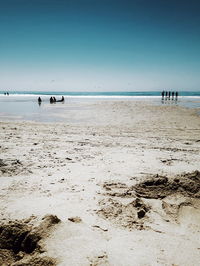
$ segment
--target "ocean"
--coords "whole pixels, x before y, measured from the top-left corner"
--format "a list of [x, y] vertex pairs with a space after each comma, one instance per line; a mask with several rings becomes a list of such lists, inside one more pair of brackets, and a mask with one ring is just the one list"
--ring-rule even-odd
[[[126, 101], [151, 101], [151, 103], [158, 105], [177, 105], [184, 106], [188, 108], [197, 108], [200, 112], [200, 91], [183, 91], [179, 92], [178, 100], [166, 100], [162, 101], [161, 96], [161, 92], [157, 91], [150, 91], [140, 92], [136, 91], [132, 92], [86, 92], [42, 91], [9, 91], [9, 95], [4, 95], [5, 91], [0, 91], [0, 120], [5, 121], [19, 121], [23, 120], [27, 121], [46, 122], [66, 122], [64, 116], [60, 115], [63, 111], [72, 110], [77, 110], [77, 112], [84, 111], [87, 106], [87, 102], [110, 101], [117, 101], [121, 100]], [[60, 102], [53, 105], [49, 103], [50, 96], [54, 96], [59, 101], [63, 95], [65, 98], [65, 102]], [[40, 95], [43, 102], [39, 105], [37, 100]]]
[[[25, 95], [29, 96], [33, 95], [38, 96], [51, 96], [51, 95], [55, 96], [59, 96], [78, 97], [135, 97], [139, 96], [146, 97], [160, 96], [161, 95], [161, 91], [135, 91], [127, 92], [129, 91], [109, 92], [78, 92], [54, 91], [8, 91], [11, 96], [12, 95], [18, 95], [25, 96]], [[181, 96], [188, 96], [192, 97], [199, 96], [200, 98], [200, 91], [182, 91], [178, 93]], [[0, 91], [0, 95], [4, 95], [5, 92], [8, 92], [6, 91]]]

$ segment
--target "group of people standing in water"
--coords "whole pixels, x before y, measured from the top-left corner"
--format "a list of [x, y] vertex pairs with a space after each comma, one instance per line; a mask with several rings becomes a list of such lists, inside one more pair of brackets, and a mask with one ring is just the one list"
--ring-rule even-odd
[[[56, 98], [54, 97], [50, 97], [50, 103], [63, 102], [64, 102], [64, 96], [62, 96], [61, 100], [56, 100]], [[38, 102], [40, 105], [42, 101], [41, 97], [38, 97]]]
[[169, 91], [162, 91], [161, 96], [162, 94], [162, 100], [164, 100], [165, 99], [166, 100], [168, 99], [171, 100], [169, 99], [176, 100], [178, 99], [178, 92], [174, 92], [173, 90], [173, 92]]

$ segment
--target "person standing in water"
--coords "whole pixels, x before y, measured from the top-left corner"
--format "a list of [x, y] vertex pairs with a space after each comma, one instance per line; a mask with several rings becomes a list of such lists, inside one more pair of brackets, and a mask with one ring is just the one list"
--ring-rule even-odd
[[42, 101], [41, 97], [38, 97], [38, 103], [40, 107]]
[[162, 91], [161, 96], [162, 94], [162, 100], [164, 100], [165, 91]]

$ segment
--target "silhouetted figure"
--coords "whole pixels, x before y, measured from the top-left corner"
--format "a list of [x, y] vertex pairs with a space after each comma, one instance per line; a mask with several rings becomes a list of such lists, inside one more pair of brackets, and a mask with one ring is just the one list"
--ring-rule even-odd
[[176, 100], [178, 100], [178, 92], [175, 93]]
[[164, 100], [164, 98], [165, 92], [163, 90], [161, 94], [162, 96], [162, 100]]
[[172, 92], [172, 100], [174, 100], [174, 92]]
[[9, 95], [9, 93], [7, 92], [8, 97]]
[[38, 104], [40, 107], [42, 100], [39, 96], [38, 98]]
[[171, 92], [169, 90], [168, 95], [169, 100], [171, 96]]
[[50, 103], [53, 103], [54, 101], [53, 97], [50, 97]]
[[165, 95], [166, 100], [168, 96], [168, 92], [166, 90]]
[[57, 102], [64, 102], [64, 96], [62, 96], [61, 100], [57, 100]]

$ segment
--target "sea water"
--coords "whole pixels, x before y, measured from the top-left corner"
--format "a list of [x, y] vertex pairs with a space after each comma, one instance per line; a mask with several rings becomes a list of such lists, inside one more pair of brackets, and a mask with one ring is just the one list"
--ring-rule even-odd
[[[15, 91], [9, 92], [9, 97], [8, 95], [4, 95], [4, 91], [0, 91], [0, 120], [23, 120], [47, 122], [62, 122], [66, 121], [63, 116], [59, 115], [65, 110], [76, 110], [79, 112], [89, 107], [88, 102], [109, 101], [117, 101], [121, 100], [126, 101], [150, 101], [154, 104], [165, 105], [177, 105], [184, 106], [190, 108], [200, 108], [200, 92], [196, 91], [196, 92], [187, 91], [179, 92], [178, 100], [169, 100], [169, 99], [162, 101], [161, 98], [161, 93], [157, 91], [135, 92], [67, 92], [59, 91], [61, 92], [45, 91], [41, 92], [37, 91]], [[59, 102], [55, 104], [50, 104], [49, 100], [51, 96], [55, 96], [57, 100], [60, 100], [63, 95], [65, 98], [65, 102]], [[42, 102], [40, 106], [37, 100], [40, 95]]]
[[[104, 92], [83, 92], [85, 91], [80, 92], [74, 91], [75, 92], [59, 91], [12, 91], [11, 90], [10, 95], [34, 95], [39, 96], [37, 95], [48, 96], [55, 95], [60, 96], [65, 95], [63, 96], [74, 97], [113, 97], [120, 96], [118, 97], [137, 96], [159, 96], [161, 95], [161, 91], [132, 91], [130, 92], [126, 91], [108, 92], [110, 91]], [[178, 95], [185, 96], [199, 96], [200, 98], [200, 91], [182, 91], [178, 93], [180, 94]], [[7, 91], [0, 91], [0, 95], [2, 95]]]

